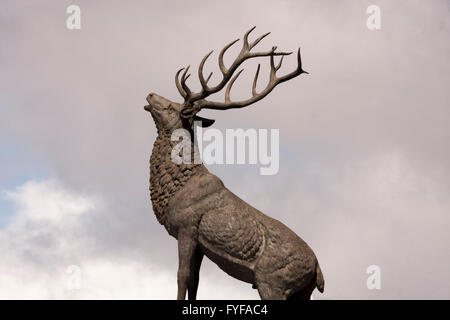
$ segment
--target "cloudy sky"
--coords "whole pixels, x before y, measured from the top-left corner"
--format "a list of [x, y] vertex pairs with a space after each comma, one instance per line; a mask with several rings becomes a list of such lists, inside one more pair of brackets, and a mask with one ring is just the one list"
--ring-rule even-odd
[[[268, 97], [248, 109], [202, 112], [216, 119], [215, 128], [280, 128], [280, 171], [274, 176], [259, 176], [259, 165], [216, 165], [208, 167], [235, 193], [260, 210], [288, 225], [314, 249], [325, 276], [325, 294], [314, 292], [314, 299], [361, 299], [450, 298], [450, 216], [450, 90], [449, 1], [264, 1], [85, 1], [12, 1], [2, 4], [0, 20], [0, 298], [113, 298], [174, 299], [176, 294], [177, 243], [154, 218], [148, 193], [148, 161], [156, 132], [150, 115], [143, 110], [146, 95], [153, 91], [175, 101], [181, 101], [174, 84], [174, 72], [189, 63], [195, 69], [203, 56], [212, 49], [217, 51], [255, 25], [254, 35], [273, 32], [257, 46], [263, 51], [275, 45], [284, 50], [302, 49], [304, 67], [309, 73], [279, 86]], [[257, 292], [249, 285], [231, 278], [206, 258], [202, 266], [199, 299], [258, 299]], [[254, 66], [251, 62], [233, 91], [235, 98], [249, 97]], [[81, 30], [66, 29], [67, 7], [73, 3], [81, 7]], [[378, 5], [381, 10], [381, 30], [369, 30], [366, 25], [368, 5]], [[381, 270], [381, 289], [368, 290], [366, 269], [373, 264]], [[280, 72], [288, 72], [295, 67], [295, 57], [287, 58]], [[79, 287], [71, 285], [75, 275], [80, 275]], [[206, 68], [218, 72], [212, 58]], [[192, 88], [199, 88], [193, 75]], [[229, 63], [237, 47], [227, 57]]]

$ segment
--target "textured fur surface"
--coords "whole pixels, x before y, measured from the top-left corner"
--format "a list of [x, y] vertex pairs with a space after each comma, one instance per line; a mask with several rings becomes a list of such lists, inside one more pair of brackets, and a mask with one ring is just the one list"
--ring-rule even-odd
[[164, 225], [167, 219], [168, 205], [169, 200], [179, 189], [183, 187], [190, 178], [200, 172], [205, 170], [204, 166], [200, 164], [186, 164], [176, 165], [171, 159], [171, 153], [176, 142], [171, 141], [169, 136], [160, 133], [157, 138], [154, 144], [152, 154], [150, 160], [150, 193], [152, 202], [153, 210], [159, 223]]

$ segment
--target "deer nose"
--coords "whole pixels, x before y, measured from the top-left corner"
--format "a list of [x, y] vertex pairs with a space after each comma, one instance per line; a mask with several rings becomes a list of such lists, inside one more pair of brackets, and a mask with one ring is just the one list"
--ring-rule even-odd
[[154, 95], [154, 93], [150, 93], [147, 97], [147, 101], [150, 103], [151, 103], [151, 99]]

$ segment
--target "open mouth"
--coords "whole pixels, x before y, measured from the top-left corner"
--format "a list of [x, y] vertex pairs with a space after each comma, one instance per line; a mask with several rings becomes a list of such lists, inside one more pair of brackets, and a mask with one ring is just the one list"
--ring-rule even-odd
[[144, 108], [145, 110], [150, 112], [152, 108], [152, 106], [151, 105], [148, 105], [144, 106]]

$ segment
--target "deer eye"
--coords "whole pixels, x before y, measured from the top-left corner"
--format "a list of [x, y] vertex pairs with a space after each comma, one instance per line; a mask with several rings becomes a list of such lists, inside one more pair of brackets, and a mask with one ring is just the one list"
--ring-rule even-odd
[[172, 114], [174, 111], [174, 109], [172, 105], [170, 103], [167, 109], [170, 114]]

